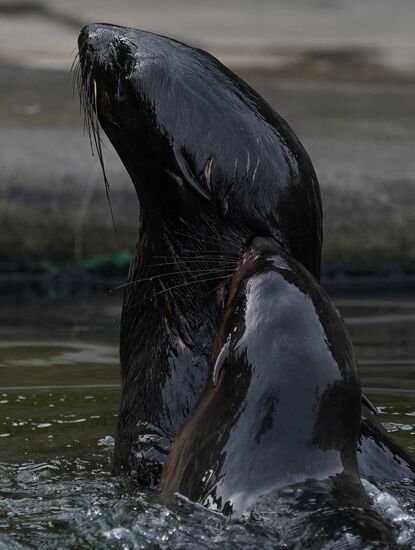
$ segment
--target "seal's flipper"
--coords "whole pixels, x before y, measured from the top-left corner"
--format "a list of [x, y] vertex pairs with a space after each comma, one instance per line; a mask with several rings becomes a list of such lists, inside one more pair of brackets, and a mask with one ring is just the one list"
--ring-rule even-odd
[[388, 433], [373, 415], [370, 408], [365, 405], [362, 410], [361, 431], [358, 446], [358, 455], [357, 453], [359, 473], [362, 477], [372, 479], [379, 481], [394, 481], [406, 478], [415, 480], [415, 458], [411, 455], [390, 437]]
[[374, 415], [378, 415], [379, 413], [379, 412], [376, 406], [370, 401], [366, 395], [362, 393], [362, 405], [367, 407]]
[[345, 326], [333, 304], [312, 275], [271, 239], [255, 238], [246, 251], [229, 285], [228, 299], [216, 341], [220, 353], [213, 357], [214, 369], [201, 399], [176, 437], [164, 467], [160, 485], [164, 495], [171, 496], [177, 492], [213, 510], [236, 516], [246, 513], [259, 497], [292, 484], [302, 483], [308, 480], [324, 481], [339, 476], [344, 477], [349, 491], [363, 492], [357, 470], [356, 449], [360, 430], [361, 392], [355, 358]]

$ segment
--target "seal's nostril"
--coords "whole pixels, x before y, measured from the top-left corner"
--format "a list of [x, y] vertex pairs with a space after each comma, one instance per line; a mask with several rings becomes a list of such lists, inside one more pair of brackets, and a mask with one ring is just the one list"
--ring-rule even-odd
[[86, 45], [89, 35], [89, 25], [87, 25], [82, 28], [78, 37], [78, 46], [80, 49]]

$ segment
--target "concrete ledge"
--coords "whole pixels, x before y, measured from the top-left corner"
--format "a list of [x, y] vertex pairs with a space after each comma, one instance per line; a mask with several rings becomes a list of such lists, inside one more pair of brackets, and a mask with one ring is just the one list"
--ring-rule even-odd
[[[328, 274], [344, 273], [365, 274], [406, 274], [415, 272], [415, 154], [415, 117], [412, 107], [414, 88], [410, 86], [288, 80], [280, 80], [278, 75], [264, 75], [249, 72], [242, 74], [288, 120], [310, 153], [321, 183], [324, 212], [324, 271]], [[69, 73], [60, 71], [39, 71], [6, 66], [0, 66], [0, 242], [0, 260], [8, 262], [50, 262], [79, 264], [92, 257], [132, 250], [137, 237], [138, 204], [129, 178], [114, 151], [105, 154], [117, 231], [114, 235], [98, 161], [91, 157], [87, 135], [83, 136], [77, 101], [72, 99]]]

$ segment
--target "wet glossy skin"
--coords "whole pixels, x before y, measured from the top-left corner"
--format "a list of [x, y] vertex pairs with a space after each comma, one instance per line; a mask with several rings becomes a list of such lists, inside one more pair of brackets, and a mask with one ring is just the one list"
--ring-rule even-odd
[[96, 81], [99, 119], [134, 181], [142, 210], [141, 224], [161, 220], [176, 227], [179, 218], [200, 223], [199, 217], [211, 208], [215, 215], [214, 227], [218, 219], [240, 231], [241, 226], [252, 235], [272, 236], [282, 244], [318, 278], [320, 269], [321, 247], [321, 202], [317, 179], [309, 157], [291, 129], [256, 92], [210, 55], [173, 40], [146, 32], [107, 25], [92, 25], [83, 29], [79, 38], [81, 60], [88, 78]]
[[85, 85], [96, 91], [99, 120], [130, 174], [140, 202], [140, 238], [128, 280], [148, 279], [126, 288], [121, 330], [121, 354], [123, 393], [115, 455], [115, 470], [136, 470], [146, 483], [155, 477], [170, 442], [200, 397], [207, 379], [211, 350], [223, 310], [223, 291], [214, 288], [227, 283], [246, 244], [259, 234], [276, 238], [318, 276], [321, 250], [321, 205], [317, 180], [308, 156], [289, 127], [254, 91], [208, 54], [172, 40], [145, 32], [106, 25], [94, 25], [84, 28], [79, 38], [80, 56]]
[[213, 373], [202, 399], [177, 437], [163, 471], [162, 487], [165, 494], [180, 493], [218, 511], [240, 515], [256, 502], [259, 497], [284, 486], [312, 479], [321, 480], [347, 476], [353, 486], [359, 484], [356, 451], [360, 428], [360, 386], [354, 354], [343, 320], [314, 278], [300, 264], [269, 240], [256, 239], [246, 252], [231, 284], [231, 290], [217, 342]]
[[[309, 157], [291, 129], [257, 93], [209, 54], [168, 38], [129, 28], [98, 24], [85, 27], [79, 37], [81, 95], [89, 106], [90, 123], [98, 128], [97, 118], [131, 176], [140, 202], [139, 239], [124, 296], [120, 347], [122, 384], [123, 388], [114, 461], [115, 472], [133, 472], [145, 485], [157, 483], [162, 466], [178, 429], [183, 425], [203, 393], [208, 377], [212, 354], [218, 353], [218, 327], [224, 325], [224, 307], [230, 291], [230, 280], [244, 252], [256, 237], [266, 237], [303, 265], [318, 281], [321, 255], [321, 203], [317, 179]], [[366, 445], [374, 431], [369, 424], [362, 449], [371, 448], [359, 455], [359, 459], [370, 471], [374, 448]], [[337, 458], [329, 461], [337, 472], [346, 455], [336, 447]], [[334, 353], [348, 353], [349, 345], [333, 341]], [[252, 339], [252, 353], [271, 354], [273, 350], [263, 351]], [[303, 415], [307, 416], [311, 403], [307, 402]], [[387, 450], [378, 448], [382, 461]], [[239, 456], [245, 456], [242, 443]], [[316, 352], [321, 344], [316, 340]]]

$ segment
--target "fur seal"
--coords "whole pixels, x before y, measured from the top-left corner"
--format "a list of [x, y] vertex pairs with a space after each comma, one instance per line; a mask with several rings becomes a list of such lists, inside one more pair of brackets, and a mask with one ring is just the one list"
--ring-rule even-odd
[[356, 449], [360, 431], [361, 392], [355, 356], [342, 318], [313, 276], [271, 239], [256, 238], [248, 248], [233, 276], [222, 321], [214, 347], [212, 376], [201, 399], [177, 437], [164, 467], [161, 484], [164, 493], [172, 495], [177, 492], [220, 512], [240, 515], [257, 502], [258, 498], [285, 486], [306, 482], [311, 479], [321, 481], [337, 477], [348, 478], [351, 484], [359, 485]]
[[[308, 272], [305, 296], [317, 284], [320, 271], [322, 232], [322, 211], [317, 177], [307, 153], [290, 127], [253, 89], [209, 54], [169, 38], [134, 29], [105, 24], [94, 24], [83, 28], [78, 39], [80, 65], [76, 75], [87, 126], [94, 141], [105, 174], [101, 150], [100, 125], [109, 138], [131, 177], [140, 203], [139, 239], [125, 288], [120, 343], [122, 393], [114, 460], [114, 472], [133, 472], [144, 485], [157, 485], [163, 464], [177, 433], [201, 399], [209, 377], [212, 354], [229, 300], [230, 286], [236, 269], [256, 238], [266, 239], [279, 248], [277, 256]], [[415, 465], [411, 458], [384, 434], [364, 401], [364, 415], [357, 457], [367, 473], [393, 478], [415, 472]], [[349, 391], [354, 396], [349, 419], [340, 419], [341, 430], [350, 428], [346, 440], [355, 449], [355, 426], [358, 409], [356, 380], [351, 377]], [[324, 312], [318, 313], [320, 325], [327, 326], [335, 311], [326, 304]], [[341, 442], [337, 440], [333, 447], [338, 470], [345, 455]], [[340, 341], [334, 340], [335, 353], [342, 355], [350, 345], [344, 335]], [[253, 341], [248, 354], [268, 355], [274, 348], [260, 349]], [[296, 287], [280, 274], [281, 285], [287, 284], [287, 291]], [[324, 302], [322, 290], [318, 289], [319, 300]], [[341, 407], [341, 416], [350, 413]], [[293, 276], [301, 277], [292, 266]], [[316, 352], [322, 340], [316, 339]], [[351, 455], [346, 462], [355, 464]], [[235, 371], [244, 369], [242, 362]], [[309, 400], [304, 410], [310, 411]]]

